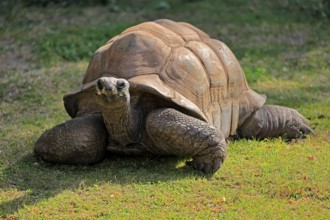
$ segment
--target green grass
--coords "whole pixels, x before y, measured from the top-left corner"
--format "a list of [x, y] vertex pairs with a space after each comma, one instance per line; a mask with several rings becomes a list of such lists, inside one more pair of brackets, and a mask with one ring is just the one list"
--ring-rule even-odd
[[[128, 7], [121, 2], [119, 12], [113, 12], [111, 5], [103, 6], [59, 7], [52, 5], [43, 8], [27, 7], [17, 4], [0, 12], [0, 218], [9, 219], [222, 219], [330, 219], [330, 175], [329, 171], [330, 125], [330, 22], [322, 13], [328, 13], [319, 5], [301, 4], [305, 1], [268, 1], [254, 0], [247, 3], [241, 0], [211, 1], [172, 1], [168, 10], [156, 10], [156, 2], [149, 5], [142, 1], [135, 1], [134, 8]], [[92, 166], [72, 166], [48, 164], [37, 159], [32, 153], [34, 143], [41, 133], [57, 124], [69, 119], [64, 109], [62, 99], [63, 94], [80, 85], [91, 55], [98, 47], [130, 25], [163, 17], [191, 23], [228, 44], [238, 58], [244, 69], [251, 87], [268, 96], [268, 103], [279, 104], [295, 108], [309, 119], [316, 135], [303, 140], [286, 142], [280, 138], [260, 141], [252, 140], [242, 140], [232, 141], [228, 150], [228, 156], [222, 168], [212, 176], [201, 174], [184, 165], [186, 158], [164, 157], [128, 157], [110, 156], [102, 163]]]

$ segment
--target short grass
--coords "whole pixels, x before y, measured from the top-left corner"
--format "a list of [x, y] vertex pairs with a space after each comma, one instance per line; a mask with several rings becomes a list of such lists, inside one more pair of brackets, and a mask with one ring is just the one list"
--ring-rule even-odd
[[[317, 3], [310, 7], [302, 1], [260, 1], [227, 0], [221, 1], [174, 1], [167, 1], [171, 7], [159, 7], [160, 1], [149, 4], [144, 1], [134, 1], [134, 8], [127, 6], [122, 1], [119, 5], [68, 7], [49, 6], [44, 8], [30, 7], [2, 3], [0, 21], [0, 218], [9, 219], [222, 219], [330, 219], [330, 176], [329, 171], [330, 123], [330, 23]], [[194, 171], [184, 165], [185, 158], [162, 157], [123, 157], [111, 156], [102, 163], [92, 166], [69, 166], [44, 163], [33, 156], [32, 151], [35, 141], [44, 130], [69, 119], [63, 107], [62, 98], [63, 94], [80, 85], [82, 78], [90, 57], [96, 49], [110, 38], [132, 24], [163, 17], [189, 22], [227, 43], [240, 60], [252, 88], [268, 96], [268, 103], [285, 105], [297, 109], [309, 119], [316, 135], [303, 140], [287, 142], [281, 139], [232, 141], [228, 150], [228, 157], [222, 168], [211, 177]]]

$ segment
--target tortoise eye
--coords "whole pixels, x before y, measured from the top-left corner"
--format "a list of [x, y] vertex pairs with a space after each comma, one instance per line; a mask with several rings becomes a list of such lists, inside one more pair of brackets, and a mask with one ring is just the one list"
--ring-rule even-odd
[[101, 79], [97, 81], [97, 86], [99, 90], [102, 90], [104, 86], [102, 80]]
[[118, 81], [117, 84], [117, 89], [121, 89], [125, 88], [126, 84], [124, 81]]

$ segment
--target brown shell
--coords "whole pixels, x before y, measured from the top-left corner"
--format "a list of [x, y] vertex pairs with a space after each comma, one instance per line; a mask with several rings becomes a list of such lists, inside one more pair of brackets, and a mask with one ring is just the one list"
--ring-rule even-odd
[[128, 79], [131, 85], [130, 92], [145, 92], [154, 94], [187, 109], [191, 114], [210, 123], [223, 131], [226, 137], [235, 134], [237, 129], [251, 113], [263, 105], [266, 98], [250, 89], [245, 78], [242, 68], [229, 48], [222, 42], [211, 38], [204, 32], [189, 24], [162, 19], [151, 22], [146, 22], [129, 28], [119, 35], [113, 38], [97, 50], [90, 63], [83, 81], [83, 86], [64, 97], [65, 106], [69, 114], [73, 117], [85, 106], [95, 106], [91, 97], [85, 95], [91, 93], [98, 78], [104, 76], [110, 76]]

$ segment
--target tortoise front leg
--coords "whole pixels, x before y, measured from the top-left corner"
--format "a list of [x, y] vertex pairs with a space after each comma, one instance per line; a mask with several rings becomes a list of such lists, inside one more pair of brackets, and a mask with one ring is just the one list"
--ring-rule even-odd
[[252, 114], [243, 124], [238, 130], [239, 134], [245, 137], [251, 137], [262, 138], [284, 136], [288, 138], [303, 138], [307, 134], [313, 133], [313, 130], [309, 126], [308, 121], [299, 113], [295, 110], [290, 108], [280, 106], [272, 105], [264, 105], [264, 106]]
[[152, 141], [153, 145], [152, 149], [150, 149], [151, 153], [166, 155], [188, 156], [192, 156], [194, 160], [189, 163], [195, 168], [206, 173], [216, 172], [222, 164], [226, 156], [226, 143], [225, 138], [221, 131], [205, 122], [189, 116], [173, 109], [165, 108], [167, 109], [158, 109], [153, 111], [147, 116], [146, 123], [146, 130], [147, 134]]
[[107, 131], [101, 116], [85, 116], [83, 117], [77, 117], [56, 126], [51, 129], [44, 132], [36, 142], [34, 150], [35, 154], [44, 160], [55, 163], [76, 164], [93, 164], [101, 161], [105, 156], [105, 151], [107, 140]]

